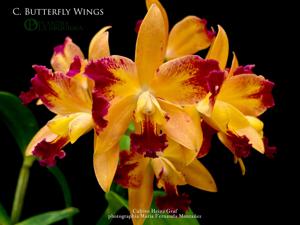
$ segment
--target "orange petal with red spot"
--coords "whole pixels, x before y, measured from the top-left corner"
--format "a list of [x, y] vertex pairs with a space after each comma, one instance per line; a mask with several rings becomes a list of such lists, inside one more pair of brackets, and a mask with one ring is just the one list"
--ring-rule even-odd
[[51, 111], [57, 114], [61, 114], [62, 115], [79, 112], [90, 112], [92, 105], [88, 90], [82, 84], [76, 77], [69, 77], [60, 72], [56, 72], [54, 73], [50, 70], [43, 66], [38, 66], [36, 65], [32, 67], [35, 69], [36, 73], [35, 77], [31, 81], [33, 90], [38, 96], [46, 107]]
[[[178, 104], [183, 105], [188, 104], [192, 104], [196, 103], [205, 97], [209, 90], [207, 79], [211, 73], [221, 72], [218, 65], [218, 62], [214, 60], [205, 60], [197, 56], [185, 56], [180, 58], [169, 61], [160, 66], [156, 76], [152, 83], [151, 82], [151, 87], [156, 97]], [[180, 94], [178, 94], [178, 90], [180, 90]]]
[[47, 125], [45, 125], [39, 130], [31, 140], [27, 147], [26, 146], [25, 155], [28, 156], [32, 155], [32, 152], [37, 144], [43, 140], [46, 140], [47, 142], [51, 142], [55, 140], [58, 136], [58, 135], [52, 132]]
[[136, 94], [139, 90], [139, 85], [137, 76], [136, 67], [133, 61], [125, 57], [119, 56], [111, 56], [109, 57], [105, 57], [98, 60], [90, 62], [86, 67], [84, 73], [91, 79], [95, 81], [95, 86], [94, 90], [93, 95], [101, 96], [105, 97], [109, 101], [115, 98], [119, 97], [123, 97]]
[[270, 81], [266, 80], [263, 76], [258, 76], [254, 74], [242, 74], [231, 77], [224, 82], [217, 99], [228, 103], [233, 105], [243, 113], [247, 115], [255, 116], [259, 116], [268, 108], [274, 106], [274, 101], [272, 95], [272, 89], [275, 84]]

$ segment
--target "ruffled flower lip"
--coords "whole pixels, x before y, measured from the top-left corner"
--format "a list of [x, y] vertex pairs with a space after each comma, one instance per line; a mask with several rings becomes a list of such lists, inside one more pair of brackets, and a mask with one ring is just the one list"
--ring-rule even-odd
[[38, 143], [35, 147], [32, 153], [35, 156], [39, 159], [39, 163], [43, 166], [52, 167], [56, 165], [56, 158], [60, 159], [64, 158], [66, 154], [65, 153], [62, 149], [63, 145], [64, 147], [68, 141], [68, 139], [66, 138], [60, 138], [57, 140], [55, 140], [51, 142], [46, 141], [45, 139]]
[[159, 152], [163, 152], [164, 149], [168, 146], [166, 134], [163, 134], [159, 135], [155, 133], [155, 129], [153, 124], [149, 121], [145, 121], [143, 124], [143, 133], [141, 134], [134, 134], [136, 133], [131, 134], [131, 150], [135, 152], [137, 152], [141, 154], [145, 157], [156, 158], [158, 157], [157, 153]]

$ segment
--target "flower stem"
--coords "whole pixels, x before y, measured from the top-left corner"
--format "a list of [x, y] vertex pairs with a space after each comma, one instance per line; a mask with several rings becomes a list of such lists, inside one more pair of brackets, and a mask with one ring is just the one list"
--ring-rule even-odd
[[11, 216], [11, 220], [12, 224], [14, 224], [18, 222], [20, 218], [23, 206], [24, 199], [28, 183], [30, 171], [30, 169], [34, 161], [34, 158], [32, 157], [24, 157], [23, 163], [20, 171], [16, 189]]

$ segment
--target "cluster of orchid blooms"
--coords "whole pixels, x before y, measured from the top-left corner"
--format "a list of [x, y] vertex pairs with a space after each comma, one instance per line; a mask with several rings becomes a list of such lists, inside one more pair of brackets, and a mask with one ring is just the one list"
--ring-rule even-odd
[[[237, 58], [234, 53], [230, 67], [226, 68], [229, 52], [228, 38], [222, 27], [218, 26], [217, 33], [206, 28], [206, 21], [195, 16], [188, 16], [179, 22], [169, 31], [168, 18], [165, 10], [158, 0], [146, 0], [148, 12], [139, 25], [134, 60], [118, 55], [110, 55], [108, 40], [108, 26], [101, 29], [91, 40], [87, 60], [79, 47], [66, 37], [64, 44], [55, 47], [51, 62], [54, 71], [43, 66], [34, 65], [35, 75], [31, 80], [32, 86], [28, 92], [20, 94], [25, 105], [35, 99], [57, 115], [37, 133], [28, 146], [26, 153], [37, 157], [42, 165], [54, 166], [57, 158], [66, 157], [62, 148], [69, 143], [74, 143], [81, 136], [94, 129], [94, 168], [97, 179], [103, 191], [108, 192], [113, 181], [128, 189], [129, 207], [133, 215], [135, 209], [146, 210], [150, 208], [153, 194], [153, 182], [156, 177], [156, 187], [165, 189], [166, 195], [158, 198], [156, 202], [159, 209], [172, 209], [187, 210], [190, 202], [187, 194], [180, 193], [176, 186], [188, 184], [200, 189], [213, 192], [217, 190], [215, 182], [209, 172], [198, 160], [209, 152], [211, 139], [216, 134], [221, 142], [228, 148], [241, 167], [243, 174], [245, 169], [242, 159], [248, 156], [253, 149], [266, 154], [272, 154], [276, 148], [268, 146], [263, 134], [263, 122], [256, 118], [274, 104], [271, 92], [274, 84], [263, 77], [253, 73], [253, 65], [239, 66]], [[119, 142], [131, 122], [135, 125], [135, 130], [130, 136], [130, 150], [121, 150]], [[210, 48], [205, 58], [194, 54], [206, 48]], [[144, 218], [136, 216], [133, 220], [134, 224], [143, 224]]]

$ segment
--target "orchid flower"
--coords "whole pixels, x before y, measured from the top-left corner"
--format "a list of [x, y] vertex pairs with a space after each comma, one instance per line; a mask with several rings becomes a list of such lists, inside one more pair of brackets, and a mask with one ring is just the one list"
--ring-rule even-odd
[[[197, 56], [185, 56], [163, 63], [166, 49], [166, 33], [163, 16], [157, 4], [152, 4], [147, 13], [139, 29], [136, 46], [135, 57], [135, 62], [125, 57], [115, 56], [105, 57], [99, 60], [90, 62], [86, 67], [85, 74], [96, 82], [93, 94], [93, 117], [96, 124], [94, 167], [98, 181], [103, 190], [108, 191], [114, 176], [119, 160], [119, 141], [132, 120], [140, 132], [131, 136], [131, 143], [143, 157], [157, 158], [168, 145], [167, 138], [179, 143], [194, 154], [198, 153], [202, 143], [202, 133], [199, 118], [186, 111], [186, 107], [199, 101], [208, 94], [207, 79], [211, 74], [221, 72], [216, 60], [205, 60]], [[107, 109], [106, 115], [103, 109]]]
[[[174, 25], [169, 34], [165, 37], [167, 42], [166, 46], [165, 57], [165, 61], [188, 55], [194, 54], [204, 49], [208, 48], [214, 39], [214, 31], [207, 29], [207, 21], [198, 17], [194, 16], [188, 16], [183, 19]], [[146, 0], [146, 5], [148, 10], [152, 4], [156, 4], [160, 10], [162, 14], [164, 21], [164, 27], [167, 35], [169, 31], [169, 24], [167, 12], [159, 1], [160, 0]]]
[[115, 181], [124, 187], [128, 189], [128, 197], [129, 207], [134, 225], [138, 225], [143, 224], [146, 215], [150, 208], [153, 194], [153, 181], [155, 176], [157, 179], [157, 184], [158, 188], [164, 188], [166, 195], [156, 199], [156, 204], [160, 210], [171, 210], [174, 216], [184, 212], [189, 208], [190, 200], [186, 193], [180, 194], [176, 187], [179, 185], [183, 185], [188, 184], [203, 190], [213, 192], [217, 191], [216, 185], [212, 177], [205, 167], [197, 160], [192, 152], [181, 145], [171, 140], [168, 140], [168, 147], [157, 158], [145, 157], [139, 153], [135, 146], [131, 147], [131, 151], [122, 151], [120, 155], [120, 163], [116, 174]]
[[[51, 111], [57, 115], [52, 119], [43, 127], [38, 131], [29, 144], [26, 150], [26, 155], [33, 155], [39, 158], [41, 164], [47, 166], [54, 166], [56, 163], [56, 158], [64, 158], [65, 152], [61, 149], [70, 142], [74, 143], [80, 136], [93, 129], [94, 125], [91, 113], [92, 105], [91, 93], [93, 86], [93, 81], [82, 75], [82, 73], [87, 63], [80, 48], [67, 36], [64, 43], [54, 48], [54, 53], [51, 59], [51, 64], [55, 72], [43, 66], [33, 65], [36, 74], [31, 80], [32, 86], [29, 91], [25, 93], [21, 93], [20, 97], [23, 101], [26, 104], [37, 98]], [[90, 43], [89, 50], [89, 59], [96, 59], [109, 55], [108, 36], [107, 29], [110, 27], [103, 27], [93, 38]]]
[[[253, 65], [243, 66], [238, 65], [237, 57], [234, 55], [232, 62], [231, 68], [222, 76], [215, 77], [214, 87], [208, 95], [201, 101], [197, 104], [197, 108], [206, 123], [216, 131], [220, 140], [234, 155], [236, 160], [240, 163], [243, 174], [245, 171], [241, 158], [247, 157], [250, 153], [251, 147], [261, 153], [273, 149], [265, 145], [263, 134], [263, 122], [257, 118], [270, 107], [274, 106], [274, 101], [271, 93], [274, 83], [264, 78], [253, 73]], [[228, 39], [224, 30], [219, 25], [219, 32], [208, 53], [207, 58], [218, 60], [221, 69], [225, 69], [227, 63], [228, 51]], [[212, 128], [206, 127], [205, 131], [207, 139], [214, 133], [208, 130]], [[201, 156], [207, 154], [208, 149], [200, 150]], [[202, 145], [206, 147], [209, 145]]]

